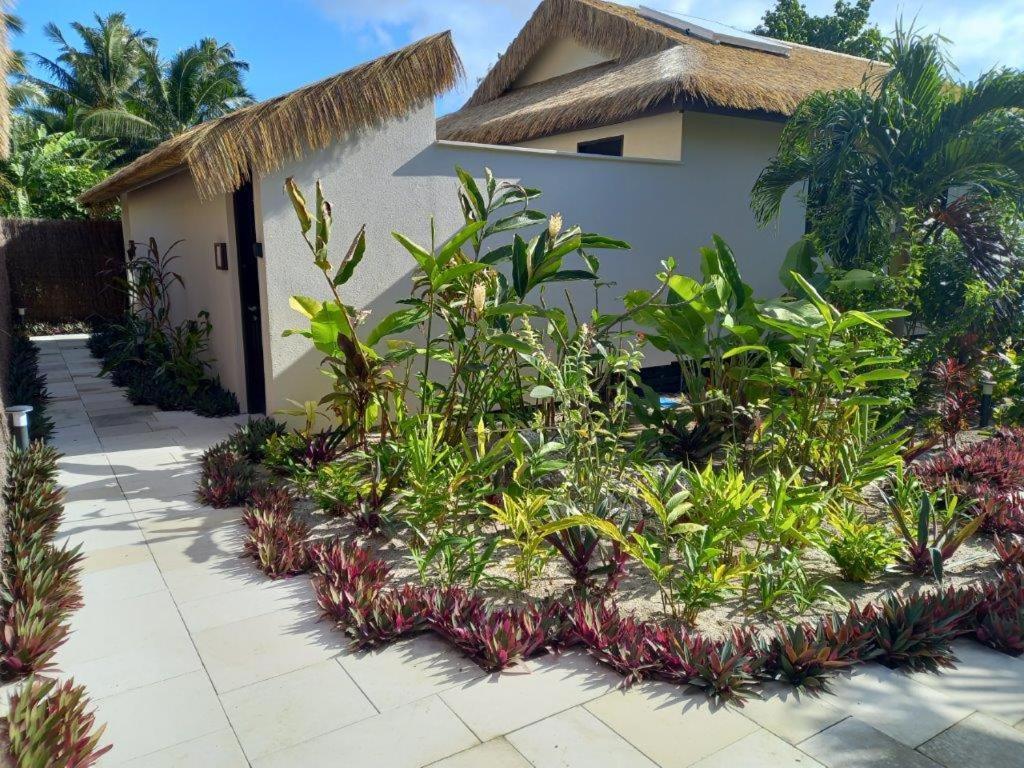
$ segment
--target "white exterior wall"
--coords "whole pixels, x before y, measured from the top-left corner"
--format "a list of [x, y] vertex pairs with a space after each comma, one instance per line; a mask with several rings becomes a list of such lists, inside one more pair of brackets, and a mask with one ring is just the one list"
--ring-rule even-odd
[[623, 135], [623, 157], [674, 160], [681, 160], [685, 131], [683, 112], [673, 111], [617, 124], [547, 136], [520, 143], [519, 146], [575, 153], [579, 142], [606, 138]]
[[[268, 412], [287, 406], [287, 400], [317, 399], [327, 388], [327, 380], [318, 372], [320, 356], [302, 337], [281, 338], [284, 329], [304, 325], [306, 320], [289, 308], [288, 298], [295, 293], [324, 298], [328, 293], [321, 274], [313, 267], [290, 204], [282, 190], [285, 177], [293, 175], [308, 197], [318, 177], [334, 207], [334, 259], [339, 259], [361, 224], [367, 224], [367, 255], [343, 293], [347, 302], [372, 311], [371, 325], [396, 307], [395, 301], [408, 295], [414, 261], [390, 236], [396, 230], [428, 246], [430, 217], [434, 216], [440, 241], [461, 225], [454, 168], [458, 164], [480, 178], [486, 165], [500, 178], [520, 181], [544, 191], [535, 208], [563, 214], [566, 223], [631, 242], [634, 250], [599, 252], [602, 279], [616, 282], [601, 292], [602, 309], [612, 309], [629, 289], [653, 288], [661, 260], [674, 256], [682, 271], [698, 273], [699, 251], [718, 232], [733, 246], [744, 278], [760, 296], [779, 293], [777, 270], [786, 249], [803, 234], [804, 209], [796, 199], [787, 200], [777, 226], [759, 231], [749, 208], [749, 192], [757, 176], [776, 149], [780, 124], [687, 112], [686, 146], [682, 162], [608, 158], [511, 147], [493, 147], [434, 141], [434, 113], [430, 105], [379, 130], [353, 137], [262, 179], [257, 191], [265, 256]], [[587, 311], [594, 302], [590, 285], [570, 284], [577, 309]], [[649, 353], [649, 364], [662, 361]]]
[[[188, 172], [181, 172], [127, 193], [122, 198], [124, 241], [134, 240], [141, 255], [151, 237], [155, 237], [161, 253], [178, 240], [182, 240], [171, 253], [178, 255], [169, 268], [181, 275], [185, 290], [176, 285], [172, 290], [172, 317], [175, 323], [194, 317], [202, 310], [208, 311], [213, 328], [210, 353], [213, 373], [220, 376], [223, 386], [235, 393], [244, 409], [246, 400], [244, 368], [241, 336], [237, 262], [235, 251], [232, 200], [231, 195], [221, 195], [209, 201], [200, 201]], [[229, 270], [216, 270], [214, 260], [215, 242], [227, 242]]]

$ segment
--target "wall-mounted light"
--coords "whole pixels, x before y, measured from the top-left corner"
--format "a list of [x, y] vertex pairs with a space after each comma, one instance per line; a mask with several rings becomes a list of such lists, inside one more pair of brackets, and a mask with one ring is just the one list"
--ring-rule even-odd
[[214, 243], [215, 265], [216, 269], [226, 271], [228, 267], [227, 244], [222, 242]]

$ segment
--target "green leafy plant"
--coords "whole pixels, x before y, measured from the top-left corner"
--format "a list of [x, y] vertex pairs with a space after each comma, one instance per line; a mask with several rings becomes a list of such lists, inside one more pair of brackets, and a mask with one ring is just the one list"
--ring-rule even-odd
[[824, 536], [825, 543], [824, 550], [833, 560], [845, 581], [864, 582], [876, 577], [889, 565], [893, 563], [903, 547], [884, 524], [870, 523], [848, 502], [829, 515], [828, 519], [832, 530]]
[[322, 369], [331, 376], [333, 390], [320, 401], [346, 426], [352, 424], [355, 444], [366, 450], [369, 431], [375, 424], [384, 436], [391, 432], [389, 397], [399, 388], [390, 370], [391, 359], [379, 355], [358, 337], [359, 315], [356, 309], [343, 301], [340, 290], [352, 277], [366, 252], [365, 227], [361, 227], [335, 270], [328, 254], [333, 224], [331, 204], [324, 198], [320, 181], [316, 185], [314, 210], [310, 212], [303, 194], [292, 178], [285, 181], [285, 191], [293, 205], [304, 240], [313, 258], [314, 266], [322, 272], [331, 298], [326, 301], [307, 296], [292, 296], [290, 305], [309, 320], [309, 329], [287, 330], [284, 335], [300, 335], [308, 339], [323, 356]]

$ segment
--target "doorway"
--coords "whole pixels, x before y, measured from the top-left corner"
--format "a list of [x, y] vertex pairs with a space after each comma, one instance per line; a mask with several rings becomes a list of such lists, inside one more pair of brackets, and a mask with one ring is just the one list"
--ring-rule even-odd
[[241, 315], [241, 324], [247, 398], [246, 409], [249, 413], [264, 413], [266, 409], [261, 302], [257, 251], [258, 245], [256, 230], [253, 184], [248, 181], [233, 193], [233, 202]]

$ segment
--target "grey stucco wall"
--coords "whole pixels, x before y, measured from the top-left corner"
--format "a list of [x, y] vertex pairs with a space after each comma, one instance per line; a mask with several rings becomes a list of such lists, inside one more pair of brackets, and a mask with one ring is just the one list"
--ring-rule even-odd
[[[456, 199], [455, 165], [462, 166], [479, 178], [487, 166], [500, 178], [516, 180], [544, 190], [536, 207], [549, 213], [562, 212], [566, 223], [629, 241], [634, 248], [627, 252], [601, 252], [602, 278], [615, 284], [601, 290], [602, 309], [613, 308], [628, 289], [653, 288], [661, 260], [673, 256], [682, 270], [697, 274], [700, 248], [718, 232], [732, 245], [746, 280], [762, 295], [779, 293], [777, 269], [784, 252], [803, 232], [804, 207], [794, 198], [787, 201], [779, 223], [766, 231], [757, 228], [749, 208], [749, 191], [757, 175], [775, 150], [781, 126], [767, 122], [694, 113], [684, 115], [683, 162], [672, 162], [590, 157], [533, 150], [435, 142], [433, 107], [429, 105], [379, 130], [352, 137], [261, 179], [258, 188], [259, 225], [265, 250], [264, 271], [268, 411], [288, 406], [287, 401], [319, 398], [328, 382], [318, 371], [319, 356], [302, 337], [281, 338], [283, 330], [306, 322], [288, 306], [291, 294], [326, 295], [322, 275], [313, 267], [290, 205], [282, 190], [285, 178], [292, 175], [309, 196], [318, 177], [334, 207], [334, 252], [338, 259], [361, 224], [367, 224], [368, 253], [354, 279], [345, 288], [346, 302], [370, 310], [377, 320], [393, 309], [397, 299], [407, 296], [413, 261], [390, 236], [395, 230], [428, 245], [431, 215], [441, 241], [462, 223]], [[577, 308], [587, 310], [593, 305], [593, 288], [577, 284], [572, 289]]]

